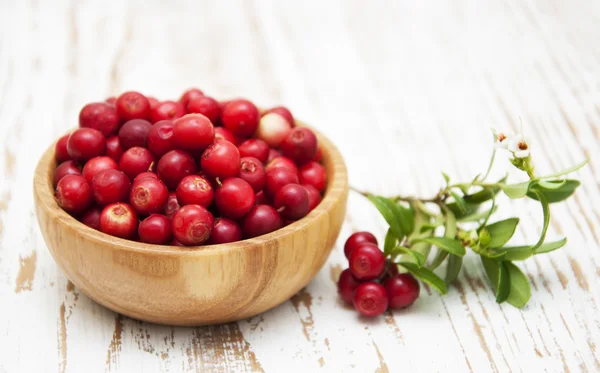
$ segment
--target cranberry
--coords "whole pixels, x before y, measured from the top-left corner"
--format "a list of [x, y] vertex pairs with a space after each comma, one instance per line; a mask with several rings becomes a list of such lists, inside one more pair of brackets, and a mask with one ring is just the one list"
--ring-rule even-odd
[[228, 130], [223, 127], [215, 127], [215, 141], [220, 140], [225, 140], [230, 142], [234, 144], [236, 143], [236, 140], [232, 133]]
[[244, 137], [250, 137], [257, 129], [259, 122], [259, 112], [255, 105], [249, 101], [244, 99], [238, 99], [228, 102], [222, 112], [221, 117], [224, 127], [231, 131], [235, 136]]
[[378, 242], [375, 236], [371, 233], [364, 231], [356, 232], [351, 235], [346, 241], [344, 247], [344, 251], [346, 258], [350, 258], [350, 254], [359, 246], [365, 243], [371, 243], [377, 246]]
[[181, 117], [186, 114], [185, 107], [179, 102], [169, 101], [165, 101], [160, 103], [156, 106], [151, 109], [150, 113], [150, 117], [152, 122], [157, 122], [163, 120], [172, 120]]
[[257, 130], [256, 137], [266, 142], [270, 147], [279, 147], [284, 140], [292, 130], [292, 126], [285, 118], [278, 114], [274, 113], [270, 113], [262, 117]]
[[195, 88], [191, 88], [184, 92], [182, 96], [181, 96], [179, 100], [183, 105], [186, 109], [190, 101], [196, 98], [204, 96], [204, 93], [200, 90]]
[[350, 269], [355, 277], [360, 280], [371, 280], [375, 279], [381, 275], [385, 268], [385, 257], [379, 248], [370, 243], [367, 243], [357, 247], [350, 255], [349, 262]]
[[118, 164], [111, 158], [107, 156], [101, 156], [90, 159], [84, 166], [82, 171], [82, 175], [91, 186], [94, 177], [101, 171], [107, 169], [119, 169]]
[[266, 116], [270, 113], [275, 113], [281, 116], [286, 119], [287, 122], [292, 126], [294, 126], [295, 122], [294, 118], [290, 111], [286, 108], [282, 106], [278, 106], [270, 109], [266, 111], [264, 115]]
[[135, 178], [139, 174], [151, 170], [153, 162], [155, 161], [154, 157], [151, 152], [147, 149], [142, 147], [132, 147], [125, 152], [122, 156], [119, 162], [119, 166], [122, 171], [131, 179]]
[[292, 171], [297, 175], [299, 172], [298, 168], [292, 160], [286, 157], [280, 156], [270, 161], [265, 168], [267, 172], [271, 169], [280, 167], [287, 168]]
[[209, 242], [211, 244], [219, 244], [233, 242], [242, 240], [242, 232], [240, 227], [235, 221], [225, 218], [217, 218], [215, 221], [212, 232]]
[[300, 165], [309, 162], [315, 157], [318, 147], [316, 135], [311, 130], [307, 128], [296, 127], [290, 132], [280, 145], [281, 149], [283, 155], [291, 159], [296, 163]]
[[228, 178], [218, 187], [215, 193], [215, 203], [220, 213], [225, 217], [236, 219], [240, 218], [247, 214], [253, 206], [255, 201], [255, 194], [250, 184], [241, 178]]
[[205, 150], [201, 158], [201, 168], [208, 176], [223, 178], [237, 176], [240, 170], [240, 154], [236, 146], [227, 141], [219, 141], [214, 143]]
[[62, 136], [57, 142], [55, 146], [55, 159], [59, 164], [69, 160], [71, 160], [71, 158], [68, 153], [67, 146], [67, 144], [70, 134], [69, 134]]
[[150, 115], [150, 104], [147, 98], [139, 92], [125, 92], [118, 97], [116, 103], [116, 108], [119, 116], [122, 121], [128, 121], [134, 119], [148, 119]]
[[100, 218], [100, 228], [102, 232], [118, 237], [128, 239], [133, 237], [137, 231], [138, 219], [135, 212], [130, 205], [120, 202], [114, 203], [107, 206], [103, 209]]
[[143, 179], [147, 178], [151, 178], [159, 180], [158, 176], [153, 172], [143, 172], [139, 174], [134, 178], [132, 183], [135, 184], [135, 183], [140, 181]]
[[309, 210], [309, 198], [307, 190], [299, 184], [287, 184], [278, 191], [274, 199], [274, 206], [280, 213], [282, 217], [291, 220], [296, 220], [305, 216]]
[[205, 116], [214, 124], [218, 123], [220, 117], [221, 111], [220, 107], [217, 101], [210, 97], [206, 96], [202, 96], [191, 99], [187, 105], [187, 113], [197, 113], [201, 114]]
[[117, 105], [116, 104], [116, 99], [118, 99], [114, 96], [110, 96], [112, 97], [108, 97], [105, 101], [107, 103], [113, 106]]
[[172, 141], [173, 137], [173, 124], [171, 120], [163, 120], [157, 122], [153, 125], [148, 133], [147, 139], [147, 143], [148, 147], [156, 157], [160, 157], [167, 153], [175, 148], [175, 146]]
[[101, 132], [105, 137], [116, 133], [119, 127], [119, 118], [115, 106], [107, 103], [91, 103], [84, 106], [79, 113], [79, 127], [93, 128]]
[[172, 240], [172, 234], [171, 221], [165, 216], [161, 214], [153, 214], [139, 223], [138, 234], [142, 242], [153, 244], [165, 244]]
[[71, 214], [78, 214], [84, 212], [92, 204], [92, 192], [90, 186], [82, 176], [78, 175], [66, 175], [58, 182], [55, 193], [55, 198], [59, 206]]
[[388, 304], [388, 300], [385, 289], [382, 285], [372, 282], [368, 282], [359, 285], [356, 290], [353, 302], [355, 309], [361, 314], [365, 316], [372, 317], [383, 314], [387, 310]]
[[268, 202], [265, 196], [263, 191], [262, 190], [255, 194], [255, 205], [268, 204]]
[[196, 172], [196, 165], [193, 158], [186, 152], [179, 150], [172, 150], [161, 157], [158, 163], [157, 169], [157, 173], [159, 177], [166, 185], [170, 190], [174, 190], [185, 176], [192, 174]]
[[187, 205], [180, 208], [174, 215], [172, 219], [172, 229], [176, 240], [183, 244], [188, 246], [199, 245], [207, 241], [211, 233], [214, 222], [214, 218], [206, 208], [198, 205]]
[[86, 161], [97, 156], [104, 155], [106, 148], [106, 140], [100, 131], [90, 128], [81, 128], [74, 131], [70, 136], [67, 142], [67, 151], [72, 160]]
[[238, 147], [241, 157], [253, 157], [257, 159], [262, 163], [266, 162], [269, 154], [269, 146], [263, 141], [259, 139], [249, 139], [241, 143]]
[[242, 223], [242, 229], [244, 236], [249, 238], [263, 235], [274, 231], [282, 227], [283, 223], [279, 214], [272, 206], [266, 205], [256, 205], [245, 216]]
[[279, 151], [273, 148], [272, 147], [269, 151], [269, 154], [267, 159], [267, 163], [269, 163], [276, 158], [281, 157], [282, 155]]
[[320, 147], [318, 147], [314, 158], [313, 159], [314, 162], [319, 162], [321, 160], [322, 156], [322, 151]]
[[213, 189], [210, 183], [203, 177], [195, 175], [190, 175], [183, 178], [179, 184], [176, 191], [177, 199], [180, 205], [197, 204], [207, 208], [213, 201]]
[[150, 96], [146, 96], [148, 100], [150, 107], [151, 111], [153, 109], [160, 104], [160, 101], [154, 97]]
[[208, 118], [201, 114], [189, 114], [177, 119], [173, 123], [173, 135], [172, 140], [177, 148], [190, 151], [201, 151], [208, 147], [214, 140], [214, 127]]
[[302, 184], [302, 185], [306, 190], [308, 192], [309, 200], [309, 211], [311, 211], [320, 203], [321, 199], [322, 198], [320, 193], [314, 186], [306, 184]]
[[94, 206], [87, 210], [87, 212], [81, 217], [80, 221], [84, 224], [94, 229], [99, 230], [100, 230], [100, 217], [102, 209], [98, 206]]
[[166, 216], [170, 219], [181, 206], [180, 206], [175, 192], [170, 192], [168, 196], [164, 211]]
[[105, 206], [113, 203], [126, 201], [129, 195], [131, 184], [129, 178], [121, 171], [112, 169], [108, 169], [99, 172], [94, 178], [91, 184], [95, 202], [102, 206]]
[[53, 182], [55, 187], [63, 177], [67, 175], [81, 175], [81, 170], [79, 166], [75, 161], [70, 160], [62, 163], [55, 169]]
[[170, 244], [171, 246], [184, 247], [186, 246], [184, 245], [175, 239], [173, 239]]
[[162, 181], [154, 178], [146, 177], [133, 184], [131, 189], [129, 201], [132, 207], [141, 215], [149, 215], [149, 214], [162, 212], [167, 202], [169, 191]]
[[151, 128], [152, 128], [152, 124], [148, 121], [143, 119], [133, 119], [123, 124], [119, 131], [119, 138], [121, 147], [125, 150], [135, 146], [142, 147], [147, 147], [147, 138]]
[[390, 308], [394, 308], [395, 309], [407, 307], [414, 303], [419, 296], [420, 288], [419, 282], [409, 273], [402, 273], [394, 276], [385, 281], [384, 285], [389, 303]]
[[353, 277], [351, 273], [350, 269], [345, 269], [340, 275], [338, 282], [338, 292], [340, 296], [346, 303], [351, 304], [353, 303], [354, 296], [357, 288], [361, 283]]
[[258, 159], [251, 157], [245, 157], [241, 159], [240, 164], [240, 168], [239, 177], [244, 180], [248, 182], [252, 187], [255, 193], [257, 193], [263, 189], [266, 180], [266, 176], [264, 168], [262, 164]]
[[316, 162], [311, 161], [300, 168], [299, 173], [299, 179], [302, 184], [307, 184], [312, 185], [320, 192], [324, 190], [326, 183], [326, 173], [324, 167], [320, 164]]
[[299, 180], [297, 174], [287, 168], [277, 167], [278, 168], [273, 168], [266, 171], [266, 181], [264, 190], [268, 198], [273, 198], [281, 188], [288, 184], [298, 184]]
[[106, 140], [106, 155], [110, 157], [118, 163], [121, 157], [125, 150], [121, 147], [119, 138], [118, 136], [114, 136], [109, 138]]

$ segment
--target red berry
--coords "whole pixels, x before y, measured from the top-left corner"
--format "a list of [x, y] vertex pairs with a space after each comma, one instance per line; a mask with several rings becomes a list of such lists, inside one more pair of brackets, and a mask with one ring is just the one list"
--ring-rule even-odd
[[354, 296], [357, 288], [361, 283], [353, 277], [351, 273], [350, 269], [345, 269], [340, 275], [338, 282], [338, 292], [340, 296], [346, 303], [351, 304], [353, 303]]
[[55, 158], [57, 162], [59, 164], [69, 160], [71, 160], [71, 158], [68, 153], [67, 146], [67, 144], [70, 134], [69, 134], [62, 136], [57, 142], [55, 146]]
[[240, 168], [239, 177], [244, 180], [248, 182], [252, 187], [255, 193], [262, 191], [266, 181], [266, 176], [264, 168], [262, 164], [258, 159], [251, 157], [245, 157], [241, 159], [240, 164]]
[[307, 190], [309, 198], [309, 211], [311, 211], [320, 203], [321, 199], [322, 198], [320, 193], [314, 186], [306, 184], [302, 184], [303, 187]]
[[186, 109], [190, 101], [196, 98], [204, 96], [204, 93], [200, 90], [195, 88], [191, 88], [184, 92], [182, 96], [181, 96], [179, 100]]
[[214, 219], [208, 210], [201, 206], [197, 205], [187, 205], [180, 208], [174, 215], [172, 219], [172, 229], [176, 240], [183, 244], [188, 246], [199, 245], [207, 241], [211, 233], [214, 222]]
[[163, 101], [156, 106], [151, 109], [150, 114], [150, 118], [153, 123], [163, 120], [173, 120], [177, 118], [181, 117], [186, 114], [185, 108], [180, 102], [168, 101]]
[[113, 106], [117, 105], [116, 104], [116, 99], [118, 99], [114, 96], [110, 96], [112, 97], [108, 97], [105, 101], [107, 103]]
[[274, 231], [281, 228], [283, 224], [282, 220], [279, 214], [272, 206], [266, 205], [256, 205], [247, 213], [242, 222], [242, 231], [245, 237], [250, 238], [260, 236]]
[[118, 164], [111, 158], [107, 156], [99, 156], [91, 159], [87, 162], [85, 164], [82, 171], [82, 175], [91, 186], [92, 184], [92, 180], [100, 171], [108, 169], [119, 169]]
[[377, 246], [378, 242], [375, 236], [371, 233], [364, 231], [356, 232], [351, 235], [346, 241], [344, 247], [344, 251], [346, 258], [350, 258], [350, 254], [359, 246], [365, 243], [371, 243]]
[[299, 184], [287, 184], [278, 191], [274, 199], [274, 206], [280, 213], [283, 218], [293, 220], [299, 219], [305, 216], [309, 210], [309, 198], [307, 190]]
[[129, 178], [120, 170], [108, 169], [99, 172], [93, 179], [92, 184], [94, 199], [99, 205], [104, 206], [114, 203], [126, 201], [129, 195], [131, 184]]
[[173, 239], [170, 244], [171, 246], [184, 247], [186, 246], [180, 243], [180, 242], [175, 239]]
[[286, 137], [281, 144], [281, 150], [283, 155], [293, 160], [297, 164], [301, 165], [310, 161], [315, 157], [318, 146], [316, 135], [308, 128], [296, 127]]
[[299, 180], [297, 174], [290, 170], [289, 168], [278, 167], [276, 168], [268, 169], [266, 172], [266, 181], [264, 190], [268, 198], [273, 198], [281, 188], [288, 184], [298, 184]]
[[385, 257], [379, 248], [369, 242], [360, 246], [353, 250], [349, 259], [349, 266], [352, 273], [356, 278], [363, 281], [376, 279], [382, 274], [385, 268]]
[[250, 184], [241, 178], [228, 178], [218, 187], [215, 193], [215, 203], [220, 213], [225, 217], [236, 219], [240, 218], [247, 214], [253, 206], [255, 201], [255, 194]]
[[105, 137], [116, 133], [119, 127], [119, 118], [115, 106], [107, 103], [99, 103], [91, 103], [84, 106], [79, 114], [79, 126], [83, 128], [92, 128], [101, 132]]
[[299, 171], [297, 167], [294, 162], [290, 159], [286, 157], [280, 156], [268, 162], [268, 163], [265, 168], [267, 172], [271, 169], [280, 167], [287, 168], [294, 172], [297, 175]]
[[121, 147], [125, 150], [135, 146], [142, 147], [147, 147], [147, 138], [151, 128], [152, 128], [152, 124], [149, 121], [141, 119], [133, 119], [123, 124], [119, 131], [119, 139]]
[[223, 127], [215, 127], [215, 141], [220, 140], [225, 140], [230, 142], [234, 144], [236, 143], [236, 140], [232, 133], [228, 130]]
[[215, 221], [209, 242], [211, 244], [219, 244], [233, 242], [242, 240], [242, 232], [240, 227], [235, 221], [225, 218], [216, 218]]
[[147, 149], [142, 147], [132, 147], [125, 152], [122, 156], [119, 162], [119, 166], [122, 171], [131, 179], [135, 178], [139, 173], [150, 171], [152, 167], [153, 163], [155, 159], [151, 152]]
[[132, 183], [134, 184], [139, 181], [146, 178], [151, 178], [159, 180], [158, 175], [153, 172], [143, 172], [139, 174], [134, 178]]
[[150, 113], [150, 104], [147, 98], [139, 92], [125, 92], [118, 97], [116, 103], [116, 109], [121, 121], [128, 121], [134, 119], [149, 119]]
[[282, 156], [280, 152], [277, 150], [273, 148], [272, 147], [269, 151], [269, 154], [267, 159], [267, 163], [269, 163], [276, 158]]
[[262, 163], [266, 162], [269, 155], [269, 145], [263, 141], [259, 139], [248, 139], [238, 146], [238, 149], [241, 157], [253, 157], [257, 159]]
[[118, 136], [114, 136], [109, 138], [106, 140], [106, 155], [110, 157], [118, 163], [121, 157], [125, 150], [121, 147], [119, 138]]
[[314, 158], [313, 157], [313, 161], [318, 162], [321, 160], [322, 156], [322, 151], [320, 147], [319, 148], [318, 146], [317, 151]]
[[146, 96], [148, 100], [150, 107], [151, 111], [153, 109], [160, 104], [160, 101], [154, 97], [150, 96]]
[[161, 214], [153, 214], [139, 223], [138, 234], [142, 242], [153, 244], [165, 244], [172, 240], [172, 234], [171, 221], [165, 216]]
[[216, 141], [206, 149], [202, 155], [201, 160], [201, 168], [208, 176], [222, 178], [233, 177], [238, 175], [240, 168], [240, 154], [236, 146], [227, 141]]
[[55, 187], [63, 177], [67, 175], [81, 175], [81, 170], [79, 166], [75, 161], [70, 160], [62, 163], [55, 169], [53, 182]]
[[365, 316], [372, 317], [383, 314], [387, 310], [388, 304], [388, 300], [385, 289], [382, 285], [372, 282], [368, 282], [359, 285], [356, 290], [353, 302], [355, 309], [361, 314]]
[[187, 105], [187, 113], [197, 113], [201, 114], [205, 116], [214, 124], [218, 122], [220, 117], [221, 111], [220, 107], [217, 101], [210, 97], [206, 96], [202, 96], [191, 99]]
[[263, 115], [267, 115], [270, 113], [275, 113], [280, 115], [284, 118], [285, 118], [288, 123], [292, 126], [294, 126], [295, 122], [293, 116], [290, 111], [286, 108], [282, 106], [278, 106], [270, 109], [266, 111]]
[[161, 157], [158, 163], [157, 169], [157, 173], [159, 177], [166, 185], [170, 190], [174, 190], [185, 176], [192, 174], [196, 172], [196, 165], [193, 158], [186, 152], [179, 150], [172, 150]]
[[164, 211], [166, 216], [170, 219], [181, 206], [180, 206], [175, 192], [170, 192], [168, 196], [167, 203], [166, 203]]
[[388, 279], [384, 284], [390, 308], [394, 308], [395, 309], [407, 307], [414, 303], [419, 296], [420, 288], [419, 282], [409, 273], [402, 273]]
[[311, 161], [300, 168], [299, 173], [299, 179], [302, 184], [309, 184], [314, 186], [320, 192], [324, 190], [326, 183], [326, 173], [324, 167], [320, 164], [316, 162]]
[[100, 230], [100, 217], [102, 209], [98, 206], [94, 206], [89, 209], [86, 212], [81, 218], [80, 221], [84, 224], [94, 229], [99, 230]]
[[162, 212], [167, 202], [168, 194], [168, 190], [162, 181], [155, 178], [146, 177], [133, 184], [131, 189], [129, 201], [131, 205], [139, 215], [147, 215]]
[[177, 199], [180, 205], [197, 204], [207, 208], [213, 201], [213, 189], [210, 183], [203, 177], [195, 175], [190, 175], [183, 178], [179, 184], [176, 191]]
[[208, 118], [201, 114], [188, 114], [173, 121], [173, 133], [172, 140], [177, 148], [190, 151], [201, 151], [208, 147], [212, 142], [213, 144], [215, 134], [213, 125]]
[[284, 140], [292, 130], [292, 126], [285, 118], [278, 114], [274, 113], [270, 113], [263, 116], [260, 120], [258, 128], [256, 133], [256, 137], [266, 142], [270, 147], [279, 147]]
[[157, 122], [153, 125], [148, 133], [147, 139], [147, 143], [148, 147], [156, 157], [161, 157], [172, 149], [176, 148], [172, 140], [173, 138], [173, 122], [170, 120], [162, 120]]
[[118, 237], [128, 239], [133, 237], [137, 231], [138, 219], [134, 210], [127, 203], [117, 202], [119, 203], [114, 203], [107, 206], [103, 209], [100, 218], [100, 228], [102, 232]]
[[58, 182], [55, 193], [55, 198], [59, 206], [71, 214], [78, 214], [83, 212], [88, 209], [92, 202], [92, 192], [89, 185], [82, 176], [76, 175], [66, 175]]
[[264, 197], [264, 193], [262, 190], [255, 194], [255, 205], [269, 204], [268, 203], [268, 202], [265, 196]]
[[259, 122], [259, 112], [255, 105], [249, 101], [244, 99], [238, 99], [228, 102], [222, 112], [221, 117], [224, 127], [231, 131], [235, 136], [244, 137], [250, 137], [257, 129]]
[[74, 131], [70, 136], [67, 142], [67, 151], [72, 160], [86, 161], [94, 157], [104, 155], [106, 148], [106, 141], [102, 133], [97, 130], [90, 128], [81, 128]]

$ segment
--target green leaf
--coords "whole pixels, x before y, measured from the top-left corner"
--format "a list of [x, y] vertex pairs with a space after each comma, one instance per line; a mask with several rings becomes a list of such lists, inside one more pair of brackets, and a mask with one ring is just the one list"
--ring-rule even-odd
[[465, 200], [455, 192], [454, 191], [450, 191], [450, 193], [458, 207], [460, 212], [465, 213], [467, 210], [467, 208]]
[[491, 284], [495, 295], [497, 293], [498, 286], [499, 280], [500, 264], [496, 261], [488, 258], [484, 256], [480, 256], [483, 265], [486, 273]]
[[494, 205], [490, 210], [486, 210], [462, 217], [458, 219], [456, 219], [460, 222], [473, 222], [481, 220], [486, 218], [490, 215], [494, 213], [498, 209], [498, 205]]
[[385, 237], [384, 244], [384, 255], [388, 255], [391, 251], [391, 250], [395, 248], [397, 244], [397, 239], [392, 232], [390, 228], [388, 230]]
[[481, 229], [478, 235], [479, 244], [482, 249], [484, 249], [488, 248], [492, 240], [492, 238], [488, 230], [484, 227], [485, 228]]
[[563, 238], [562, 240], [546, 243], [542, 244], [542, 245], [535, 249], [535, 255], [539, 254], [548, 253], [558, 249], [561, 248], [566, 245], [567, 241], [567, 238]]
[[499, 221], [490, 225], [487, 225], [485, 228], [491, 236], [491, 240], [488, 245], [488, 247], [493, 248], [497, 248], [502, 246], [507, 243], [514, 234], [517, 226], [519, 222], [519, 218], [511, 218], [505, 220]]
[[502, 189], [507, 196], [512, 199], [516, 199], [524, 197], [528, 192], [531, 181], [527, 181], [522, 183], [516, 184], [505, 184], [501, 186]]
[[450, 179], [450, 178], [446, 173], [442, 172], [442, 175], [447, 185], [448, 183], [449, 185]]
[[457, 240], [443, 237], [425, 237], [423, 238], [418, 238], [412, 241], [416, 243], [421, 242], [425, 242], [436, 246], [441, 249], [445, 250], [452, 254], [457, 255], [461, 257], [465, 255], [466, 251], [461, 242]]
[[462, 198], [464, 199], [466, 203], [477, 204], [479, 204], [485, 202], [489, 200], [494, 196], [496, 195], [499, 190], [499, 188], [485, 188], [480, 191], [470, 195], [466, 195]]
[[540, 185], [535, 185], [527, 194], [531, 199], [539, 200], [539, 198], [533, 189], [534, 189], [544, 194], [549, 204], [550, 203], [555, 203], [560, 202], [566, 199], [572, 195], [575, 191], [577, 187], [581, 184], [579, 180], [565, 180], [565, 183], [557, 188], [553, 189], [548, 189], [544, 188]]
[[542, 232], [538, 241], [532, 248], [532, 250], [536, 250], [544, 243], [549, 224], [550, 220], [550, 214], [549, 203], [544, 193], [541, 193], [539, 190], [535, 189], [532, 191], [535, 193], [541, 204], [543, 212], [543, 225]]
[[562, 247], [567, 243], [567, 239], [563, 238], [562, 240], [546, 243], [542, 244], [541, 246], [534, 250], [532, 245], [525, 246], [505, 247], [499, 249], [504, 253], [503, 260], [513, 261], [524, 260], [534, 255], [539, 254], [547, 253], [558, 249]]
[[449, 285], [455, 281], [459, 274], [463, 263], [463, 258], [449, 253], [449, 257], [447, 263], [447, 270], [445, 279], [445, 283]]
[[397, 246], [391, 251], [391, 255], [394, 259], [397, 255], [406, 254], [412, 258], [417, 265], [418, 267], [422, 267], [425, 263], [425, 256], [419, 252], [410, 249], [402, 246]]
[[566, 182], [566, 180], [539, 180], [535, 185], [539, 185], [542, 189], [553, 190], [557, 189], [563, 186]]
[[398, 241], [402, 241], [402, 239], [410, 232], [406, 232], [403, 228], [403, 225], [400, 220], [403, 219], [397, 213], [397, 209], [394, 207], [396, 203], [387, 198], [379, 196], [373, 195], [369, 195], [368, 198], [375, 206], [379, 211], [389, 225], [389, 228], [395, 236]]
[[510, 280], [510, 291], [507, 300], [508, 303], [518, 308], [523, 308], [529, 300], [531, 296], [531, 291], [529, 283], [527, 278], [519, 268], [511, 262], [504, 262], [509, 274]]
[[440, 293], [444, 296], [447, 292], [447, 287], [444, 281], [435, 274], [435, 273], [428, 269], [423, 267], [419, 268], [414, 263], [403, 262], [399, 263], [407, 270], [422, 281], [430, 285]]
[[498, 279], [498, 283], [496, 287], [496, 302], [501, 303], [507, 300], [510, 292], [510, 279], [508, 270], [505, 264], [502, 261], [499, 265]]
[[415, 210], [411, 209], [397, 203], [392, 202], [392, 208], [395, 215], [400, 221], [400, 223], [406, 235], [410, 235], [414, 231], [415, 225]]
[[589, 159], [587, 159], [582, 162], [578, 164], [566, 169], [553, 174], [547, 175], [538, 178], [541, 179], [550, 179], [562, 176], [571, 173], [580, 169], [584, 166], [589, 162]]
[[[450, 239], [454, 239], [456, 235], [457, 231], [457, 224], [456, 219], [453, 213], [449, 209], [444, 206], [442, 206], [446, 220], [444, 237]], [[432, 263], [428, 268], [433, 269], [438, 268], [448, 255], [448, 251], [439, 249]]]
[[456, 218], [460, 220], [464, 217], [469, 216], [478, 212], [480, 205], [481, 204], [473, 204], [467, 203], [462, 207], [467, 209], [463, 209], [462, 210], [456, 202], [446, 203], [446, 207], [454, 214]]

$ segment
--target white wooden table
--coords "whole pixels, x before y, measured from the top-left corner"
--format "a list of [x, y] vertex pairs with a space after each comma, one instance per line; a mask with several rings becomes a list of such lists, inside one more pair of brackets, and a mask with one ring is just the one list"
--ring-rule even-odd
[[[141, 1], [137, 2], [0, 0], [0, 372], [178, 372], [182, 371], [255, 372], [312, 371], [351, 372], [467, 372], [600, 371], [600, 47], [600, 2], [587, 0], [423, 1]], [[465, 259], [465, 269], [446, 297], [424, 290], [414, 307], [365, 322], [337, 299], [335, 280], [346, 263], [341, 246], [352, 230], [371, 230], [383, 238], [385, 223], [361, 196], [351, 195], [343, 231], [327, 264], [307, 288], [280, 307], [249, 320], [222, 326], [181, 328], [151, 325], [114, 314], [78, 292], [55, 265], [39, 233], [32, 202], [32, 174], [40, 154], [58, 135], [75, 126], [80, 106], [132, 88], [162, 98], [175, 97], [192, 85], [216, 97], [247, 96], [262, 105], [286, 104], [294, 114], [322, 130], [338, 145], [348, 164], [351, 185], [374, 192], [431, 195], [441, 186], [440, 169], [466, 181], [485, 169], [491, 147], [490, 126], [515, 130], [521, 116], [534, 145], [533, 154], [540, 173], [566, 167], [590, 155], [591, 163], [577, 174], [584, 183], [570, 202], [553, 206], [552, 236], [569, 236], [569, 245], [560, 251], [533, 259], [522, 265], [532, 284], [533, 298], [523, 310], [496, 304], [478, 259], [472, 255]], [[541, 229], [539, 205], [501, 200], [500, 216], [518, 213], [523, 218], [515, 240], [532, 242]], [[507, 160], [499, 161], [499, 172], [509, 168]]]

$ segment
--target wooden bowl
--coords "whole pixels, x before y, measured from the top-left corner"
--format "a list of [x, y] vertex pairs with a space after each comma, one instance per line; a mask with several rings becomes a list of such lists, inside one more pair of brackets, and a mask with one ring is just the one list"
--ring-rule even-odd
[[155, 323], [175, 325], [198, 325], [230, 322], [250, 317], [266, 311], [284, 302], [308, 284], [324, 264], [339, 234], [345, 213], [348, 190], [347, 171], [340, 153], [327, 138], [316, 131], [323, 155], [322, 161], [327, 173], [328, 183], [322, 202], [306, 217], [270, 234], [234, 243], [186, 248], [146, 244], [113, 237], [88, 227], [69, 215], [57, 205], [53, 196], [54, 145], [47, 150], [38, 163], [34, 178], [34, 195], [38, 221], [45, 241], [55, 261], [75, 286], [90, 298], [110, 309], [133, 318]]

